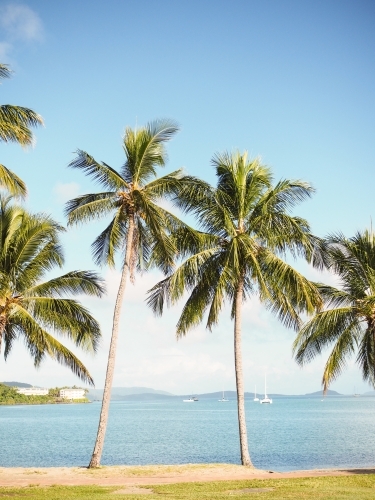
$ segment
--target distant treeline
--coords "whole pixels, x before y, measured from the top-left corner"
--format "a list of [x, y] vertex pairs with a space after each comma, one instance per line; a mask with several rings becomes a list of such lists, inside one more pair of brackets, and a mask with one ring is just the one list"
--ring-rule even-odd
[[86, 398], [76, 399], [73, 401], [60, 398], [59, 394], [60, 388], [55, 388], [49, 389], [49, 393], [46, 395], [25, 395], [18, 392], [16, 387], [10, 387], [0, 383], [0, 405], [16, 405], [35, 404], [46, 404], [77, 403], [87, 403], [90, 401]]

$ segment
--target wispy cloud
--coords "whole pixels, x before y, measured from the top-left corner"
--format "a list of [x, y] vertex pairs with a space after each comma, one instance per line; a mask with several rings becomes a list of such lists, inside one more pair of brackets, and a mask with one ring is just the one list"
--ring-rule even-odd
[[55, 186], [53, 190], [54, 194], [56, 194], [57, 198], [58, 203], [64, 203], [73, 198], [77, 197], [79, 193], [80, 188], [79, 184], [75, 183], [76, 182], [72, 182], [70, 183], [59, 183]]
[[24, 41], [38, 41], [43, 39], [43, 27], [42, 22], [38, 15], [29, 7], [27, 5], [10, 3], [0, 8], [0, 25], [6, 32], [8, 37], [11, 41], [15, 41], [19, 40]]
[[24, 4], [16, 3], [9, 3], [0, 7], [0, 58], [1, 62], [6, 62], [10, 59], [12, 51], [18, 43], [31, 43], [43, 40], [44, 32], [42, 22], [38, 15], [31, 8]]

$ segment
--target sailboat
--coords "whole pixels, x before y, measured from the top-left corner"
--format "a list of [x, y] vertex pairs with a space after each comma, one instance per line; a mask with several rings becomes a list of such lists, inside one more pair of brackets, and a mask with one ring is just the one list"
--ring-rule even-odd
[[266, 374], [265, 376], [265, 389], [264, 398], [260, 400], [260, 404], [272, 404], [272, 399], [268, 398], [266, 390]]
[[222, 396], [222, 398], [217, 401], [222, 402], [229, 402], [229, 400], [225, 398], [225, 394], [223, 389]]
[[255, 385], [254, 400], [254, 402], [258, 402], [259, 400], [259, 399], [256, 395], [256, 385]]

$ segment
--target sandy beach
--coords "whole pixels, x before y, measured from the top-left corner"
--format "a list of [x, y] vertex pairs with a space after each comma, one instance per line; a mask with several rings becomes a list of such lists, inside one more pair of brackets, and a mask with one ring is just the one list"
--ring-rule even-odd
[[134, 487], [138, 485], [150, 485], [192, 482], [225, 481], [232, 480], [291, 478], [327, 476], [346, 476], [356, 474], [375, 474], [375, 468], [353, 469], [321, 469], [286, 472], [269, 471], [256, 469], [248, 469], [238, 465], [224, 464], [216, 464], [200, 465], [191, 464], [178, 466], [110, 466], [90, 470], [84, 467], [24, 468], [0, 468], [0, 486], [24, 486], [37, 485], [41, 486], [62, 485], [68, 486], [87, 485], [115, 486]]

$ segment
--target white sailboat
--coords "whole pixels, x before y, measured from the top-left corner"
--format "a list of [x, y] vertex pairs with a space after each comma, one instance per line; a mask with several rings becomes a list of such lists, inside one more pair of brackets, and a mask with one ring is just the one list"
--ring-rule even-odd
[[260, 404], [272, 404], [272, 399], [268, 398], [266, 390], [266, 374], [265, 376], [265, 389], [264, 398], [260, 400]]
[[259, 399], [256, 394], [256, 386], [255, 384], [254, 398], [254, 402], [258, 402], [259, 400]]
[[223, 389], [222, 396], [222, 398], [217, 401], [222, 402], [229, 402], [229, 400], [225, 398], [225, 394]]

